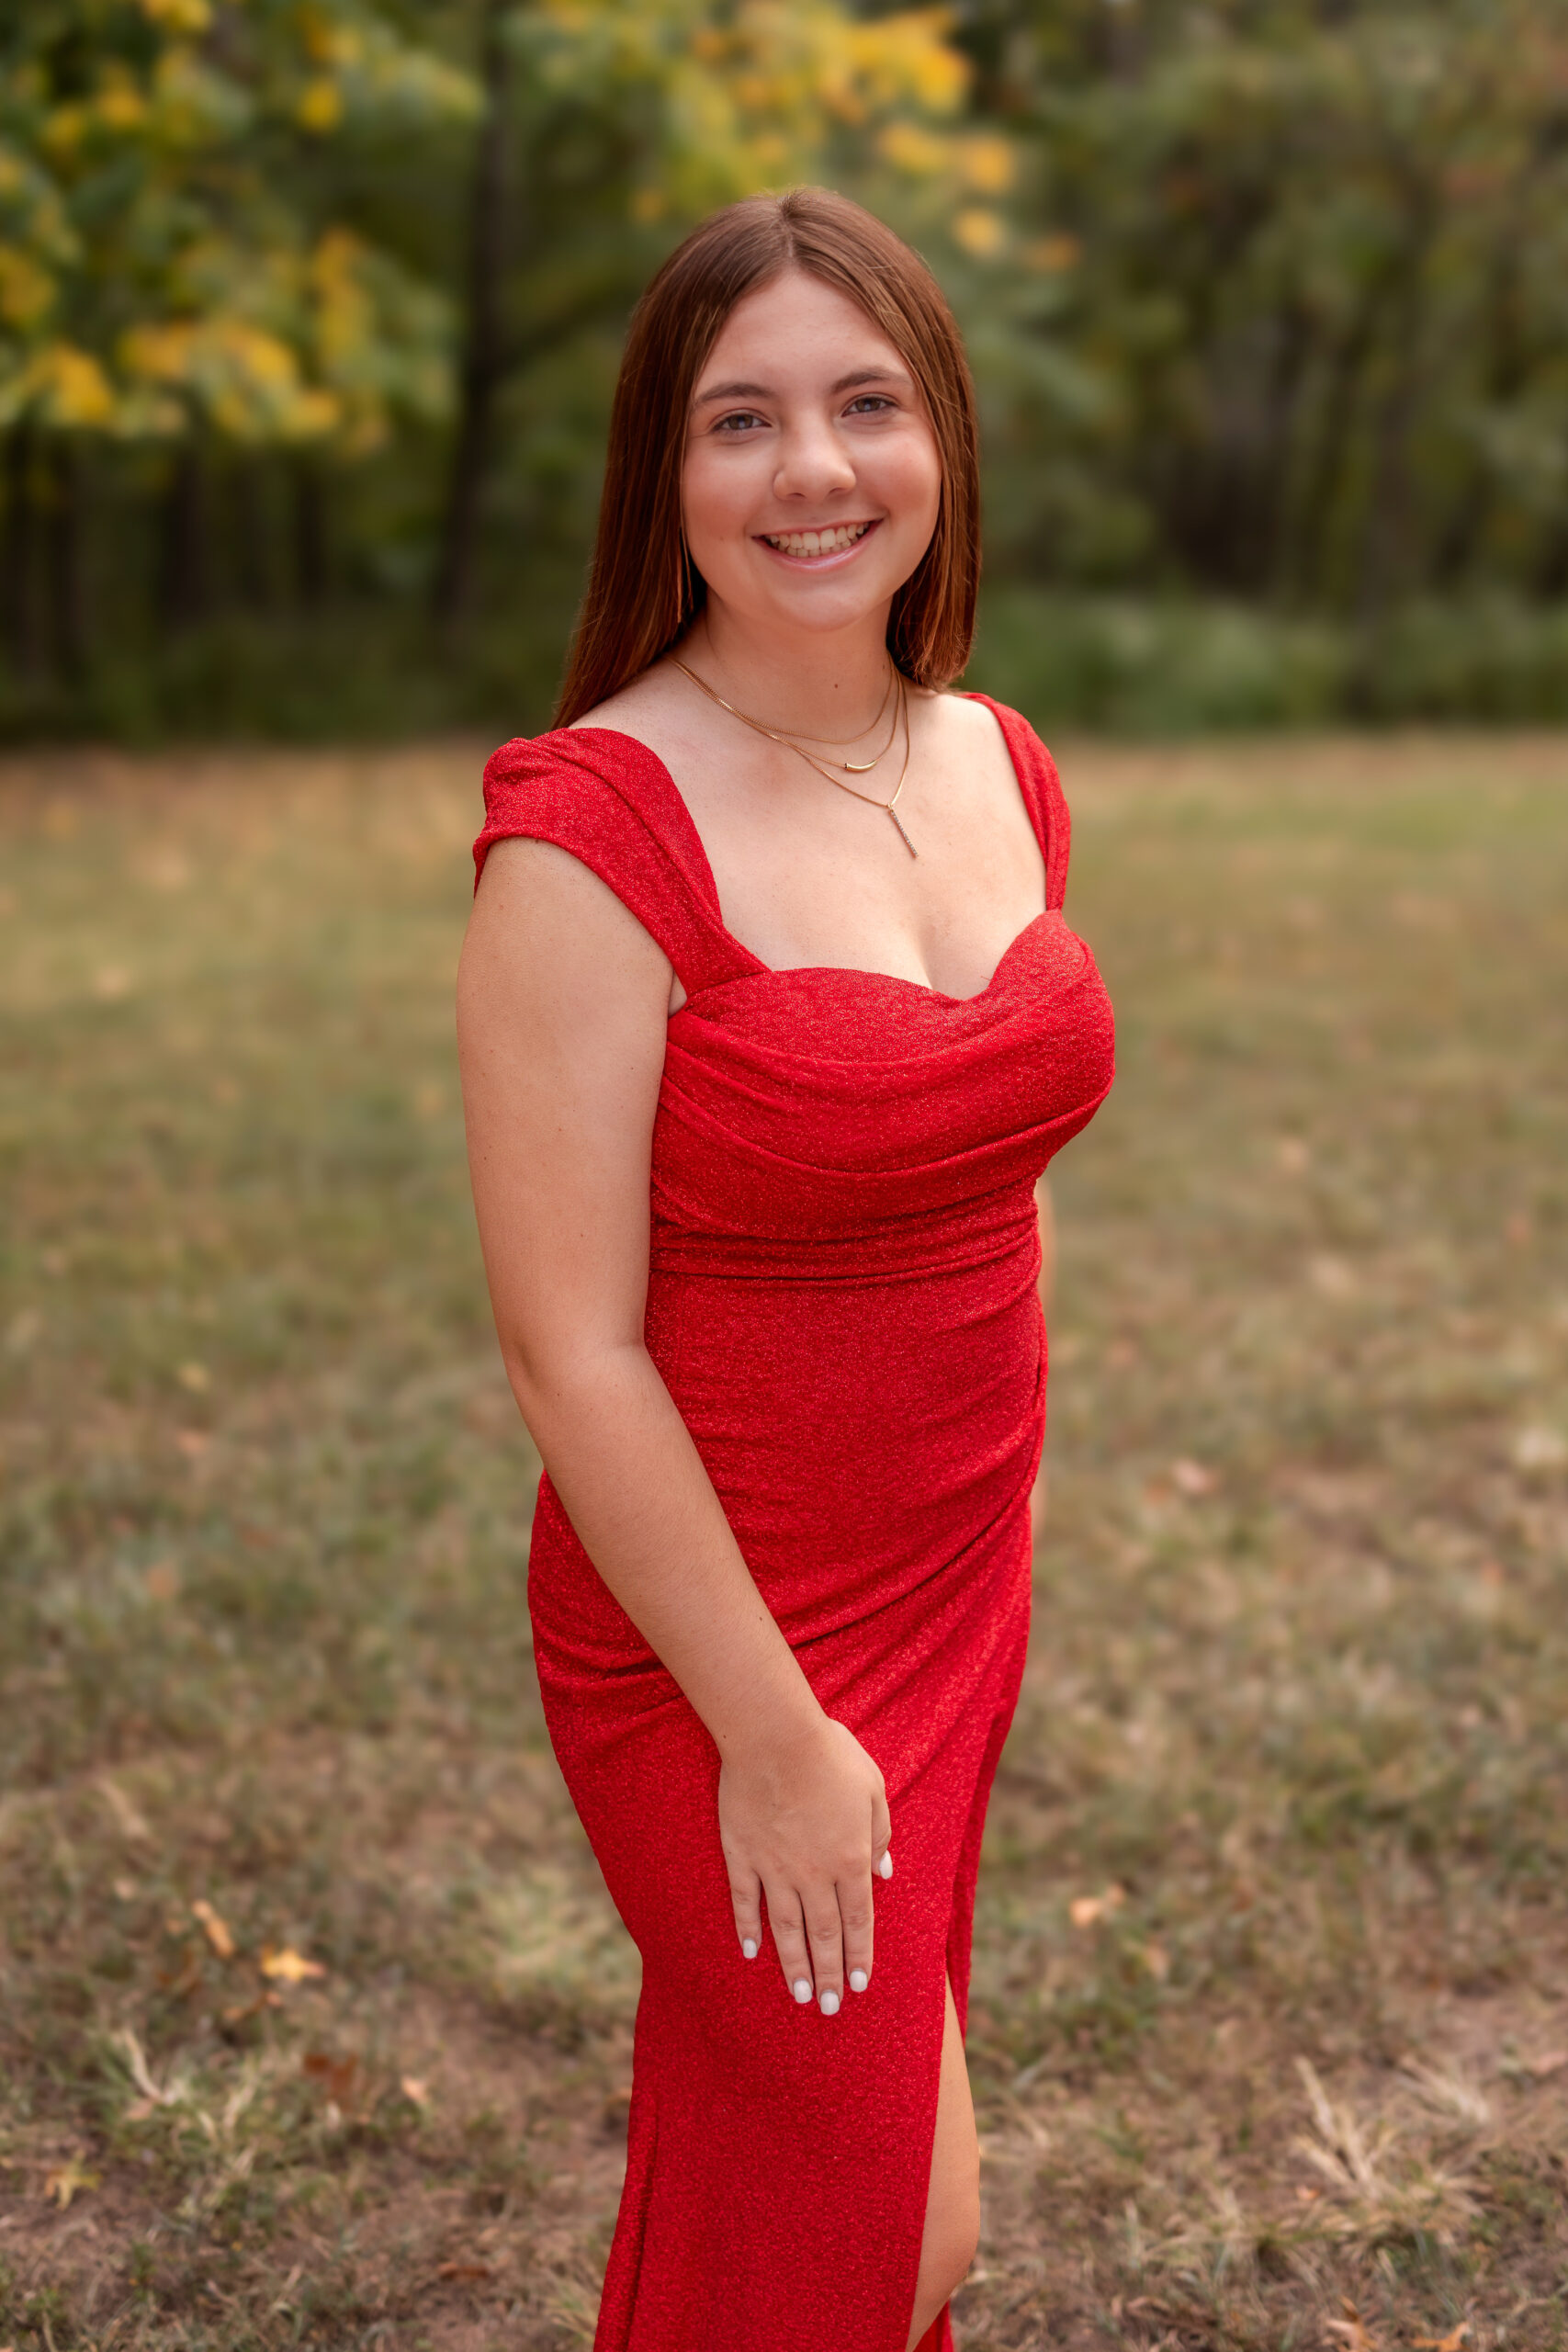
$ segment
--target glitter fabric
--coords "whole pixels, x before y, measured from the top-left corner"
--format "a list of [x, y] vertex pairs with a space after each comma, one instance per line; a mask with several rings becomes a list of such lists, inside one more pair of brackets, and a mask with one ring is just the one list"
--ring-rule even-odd
[[[770, 971], [725, 929], [703, 845], [668, 771], [646, 747], [615, 731], [582, 728], [507, 743], [489, 762], [478, 865], [492, 840], [518, 833], [558, 843], [599, 874], [665, 949], [688, 995], [671, 1020], [653, 1140], [648, 1346], [696, 1443], [750, 1568], [826, 1710], [851, 1727], [886, 1776], [896, 1875], [877, 1884], [873, 1983], [831, 2019], [792, 2000], [770, 1948], [750, 1963], [739, 1951], [716, 1827], [717, 1755], [702, 1722], [596, 1573], [546, 1479], [535, 1519], [529, 1596], [547, 1720], [564, 1776], [643, 1964], [626, 2181], [596, 2335], [597, 2352], [905, 2352], [927, 2198], [947, 1976], [964, 2018], [975, 1882], [987, 1797], [1018, 1693], [1030, 1616], [1030, 1497], [1043, 1434], [1045, 1363], [1033, 1184], [1054, 1152], [1089, 1120], [1111, 1080], [1113, 1024], [1103, 982], [1062, 914], [1069, 824], [1053, 762], [1021, 718], [993, 704], [1045, 856], [1047, 908], [1015, 938], [980, 994], [958, 1000], [901, 978], [844, 968]], [[944, 2313], [921, 2352], [952, 2346]]]

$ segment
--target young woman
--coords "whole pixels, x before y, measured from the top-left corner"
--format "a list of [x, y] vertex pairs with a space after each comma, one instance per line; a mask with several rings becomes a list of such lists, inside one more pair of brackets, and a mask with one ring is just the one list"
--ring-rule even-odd
[[880, 223], [840, 197], [811, 189], [736, 204], [695, 232], [658, 274], [634, 317], [617, 392], [596, 553], [555, 731], [494, 754], [458, 1004], [474, 1191], [498, 1328], [513, 1389], [546, 1465], [534, 1527], [529, 1597], [547, 1718], [564, 1775], [643, 1963], [626, 2178], [598, 2324], [600, 2352], [897, 2352], [952, 2344], [945, 2310], [977, 2243], [977, 2149], [962, 2045], [976, 1871], [987, 1796], [1018, 1692], [1030, 1611], [1030, 1506], [1043, 1425], [1044, 1355], [1034, 1187], [1051, 1154], [1090, 1118], [1111, 1078], [1111, 1010], [1088, 952], [1062, 919], [1068, 821], [1049, 755], [1015, 713], [943, 690], [967, 660], [978, 561], [973, 395], [955, 326], [923, 264]]

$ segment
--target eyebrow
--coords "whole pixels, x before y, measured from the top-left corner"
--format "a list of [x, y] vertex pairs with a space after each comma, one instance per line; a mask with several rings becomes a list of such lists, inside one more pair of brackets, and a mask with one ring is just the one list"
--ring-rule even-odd
[[[893, 383], [908, 385], [910, 380], [905, 372], [896, 368], [873, 368], [853, 371], [837, 379], [829, 389], [832, 395], [872, 383]], [[776, 390], [755, 382], [734, 381], [706, 390], [694, 397], [696, 405], [739, 398], [777, 399]]]

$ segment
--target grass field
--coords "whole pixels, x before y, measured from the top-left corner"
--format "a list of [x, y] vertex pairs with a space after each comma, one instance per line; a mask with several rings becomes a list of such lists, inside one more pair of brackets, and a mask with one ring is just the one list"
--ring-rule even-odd
[[[986, 2243], [956, 2312], [965, 2352], [1040, 2346], [1548, 2348], [1568, 2327], [1568, 739], [1447, 738], [1066, 753], [1078, 840], [1069, 911], [1098, 949], [1120, 1012], [1118, 1091], [1058, 1169], [1064, 1259], [1054, 1334], [1050, 1501], [1031, 1677], [998, 1789], [981, 1889], [971, 2055], [986, 2156]], [[15, 760], [0, 770], [1, 1145], [7, 1206], [0, 1253], [0, 2345], [38, 2349], [586, 2346], [618, 2185], [637, 1967], [559, 1787], [536, 1709], [523, 1598], [532, 1461], [497, 1365], [466, 1197], [448, 1010], [477, 804], [478, 746], [355, 755]]]

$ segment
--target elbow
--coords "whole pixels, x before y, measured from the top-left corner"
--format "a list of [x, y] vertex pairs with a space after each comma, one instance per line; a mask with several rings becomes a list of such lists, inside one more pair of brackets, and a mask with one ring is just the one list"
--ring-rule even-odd
[[628, 1376], [649, 1362], [642, 1340], [576, 1338], [569, 1343], [539, 1332], [510, 1330], [500, 1333], [503, 1364], [523, 1419], [540, 1452], [547, 1456], [562, 1431], [604, 1413], [626, 1389]]

